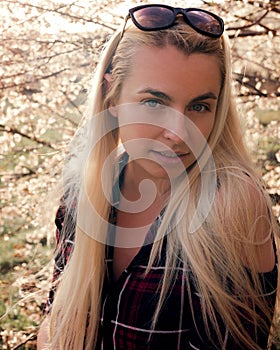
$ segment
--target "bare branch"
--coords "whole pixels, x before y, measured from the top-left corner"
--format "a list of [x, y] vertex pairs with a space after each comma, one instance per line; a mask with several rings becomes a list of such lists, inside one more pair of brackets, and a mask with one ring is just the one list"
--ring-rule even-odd
[[261, 20], [266, 17], [266, 16], [269, 12], [268, 9], [265, 13], [258, 18], [252, 21], [245, 17], [241, 16], [235, 16], [236, 18], [248, 21], [250, 22], [246, 25], [242, 25], [234, 27], [230, 27], [226, 29], [229, 30], [241, 30], [249, 28], [257, 24], [260, 24]]
[[64, 68], [60, 70], [56, 72], [55, 72], [45, 75], [38, 77], [32, 79], [32, 81], [27, 81], [16, 84], [16, 83], [8, 85], [4, 85], [2, 81], [2, 86], [0, 86], [1, 91], [2, 90], [7, 89], [14, 88], [27, 85], [29, 84], [33, 84], [33, 83], [41, 80], [51, 78], [49, 77], [54, 77], [62, 73], [63, 72], [70, 70], [70, 68]]
[[[20, 3], [23, 5], [27, 7], [35, 8], [38, 10], [46, 12], [53, 12], [65, 17], [66, 17], [80, 21], [86, 22], [88, 23], [92, 23], [108, 29], [112, 31], [114, 31], [116, 28], [106, 24], [104, 22], [100, 22], [94, 19], [90, 18], [83, 17], [72, 14], [68, 12], [63, 12], [60, 10], [66, 7], [70, 7], [74, 4], [66, 5], [57, 6], [59, 7], [53, 9], [40, 6], [29, 3]], [[14, 3], [18, 4], [18, 0], [5, 0], [9, 3]], [[41, 15], [42, 14], [38, 15], [41, 16]]]
[[[247, 37], [264, 36], [268, 34], [268, 30], [260, 31], [254, 30], [256, 31], [250, 30], [244, 30], [246, 31], [241, 30], [239, 31], [238, 31], [234, 34], [229, 34], [229, 38], [232, 39], [238, 37]], [[273, 34], [275, 36], [279, 36], [279, 35], [276, 31], [272, 30], [270, 30]]]
[[37, 338], [37, 334], [33, 333], [32, 333], [30, 334], [29, 334], [27, 338], [25, 340], [18, 344], [14, 347], [13, 348], [12, 350], [19, 350], [22, 346], [26, 344], [30, 341], [32, 340], [36, 340]]
[[[239, 37], [252, 36], [256, 36], [267, 35], [270, 31], [275, 37], [277, 34], [277, 30], [273, 28], [268, 27], [262, 23], [261, 22], [270, 12], [270, 10], [266, 10], [261, 16], [254, 20], [251, 20], [246, 17], [240, 16], [234, 16], [239, 20], [244, 20], [250, 23], [246, 24], [245, 24], [237, 26], [231, 26], [226, 29], [229, 31], [233, 31], [231, 30], [237, 31], [237, 35], [230, 35], [231, 38], [238, 36]], [[247, 29], [254, 26], [257, 25], [265, 29], [264, 31], [252, 30]]]
[[[268, 3], [264, 3], [263, 1], [259, 1], [258, 4], [259, 7], [261, 8], [265, 8], [270, 10], [271, 11], [278, 13], [280, 13], [279, 2], [279, 0], [272, 0]], [[257, 1], [253, 1], [249, 0], [248, 3], [250, 5], [254, 6], [256, 2]]]
[[62, 92], [63, 94], [67, 100], [76, 111], [77, 109], [77, 111], [81, 117], [83, 114], [79, 108], [79, 106], [73, 102], [63, 90]]
[[0, 173], [1, 178], [2, 177], [4, 176], [10, 179], [13, 179], [11, 178], [18, 180], [18, 179], [34, 175], [36, 175], [36, 171], [28, 167], [24, 166], [24, 168], [28, 170], [28, 172], [16, 173], [15, 172], [11, 173]]
[[[274, 93], [269, 93], [264, 91], [257, 87], [257, 81], [258, 83], [257, 77], [260, 81], [262, 77], [259, 77], [247, 75], [244, 77], [244, 75], [239, 73], [234, 73], [235, 80], [242, 86], [243, 86], [249, 89], [246, 93], [239, 93], [238, 95], [239, 97], [246, 96], [259, 96], [268, 98], [271, 97], [278, 97], [280, 96], [280, 92], [275, 89]], [[270, 80], [270, 82], [275, 84], [276, 85], [274, 80]]]
[[29, 135], [18, 130], [17, 128], [13, 127], [6, 126], [2, 124], [0, 124], [0, 131], [13, 134], [18, 134], [23, 137], [30, 140], [42, 145], [52, 149], [55, 150], [55, 147], [49, 142], [42, 140], [38, 138], [34, 135]]

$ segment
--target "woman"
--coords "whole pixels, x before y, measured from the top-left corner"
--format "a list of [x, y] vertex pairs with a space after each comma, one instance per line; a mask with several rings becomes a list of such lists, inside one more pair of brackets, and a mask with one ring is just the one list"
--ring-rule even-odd
[[54, 278], [55, 284], [51, 292], [49, 302], [52, 306], [41, 328], [38, 339], [38, 348], [84, 349], [265, 349], [268, 342], [276, 298], [277, 276], [275, 245], [277, 230], [268, 199], [246, 153], [231, 90], [231, 71], [228, 38], [223, 32], [223, 21], [218, 16], [200, 9], [176, 9], [163, 5], [142, 5], [130, 10], [123, 30], [115, 34], [104, 52], [95, 76], [88, 115], [89, 120], [77, 135], [74, 150], [64, 174], [64, 195], [56, 218], [58, 243]]

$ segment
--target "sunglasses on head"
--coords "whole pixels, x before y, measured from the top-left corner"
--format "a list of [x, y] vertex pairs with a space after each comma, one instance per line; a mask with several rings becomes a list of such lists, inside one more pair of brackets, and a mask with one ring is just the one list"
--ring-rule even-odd
[[176, 23], [176, 19], [179, 14], [183, 16], [185, 22], [197, 32], [204, 35], [215, 38], [219, 38], [223, 34], [224, 28], [224, 22], [220, 17], [208, 11], [195, 8], [175, 8], [167, 5], [153, 4], [148, 4], [142, 5], [130, 9], [125, 21], [124, 28], [121, 34], [122, 37], [127, 21], [130, 17], [132, 21], [140, 30], [147, 31], [153, 31], [170, 28]]

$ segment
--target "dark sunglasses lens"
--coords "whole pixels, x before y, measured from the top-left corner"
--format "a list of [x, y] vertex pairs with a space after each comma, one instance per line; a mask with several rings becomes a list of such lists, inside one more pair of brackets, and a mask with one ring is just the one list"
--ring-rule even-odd
[[153, 30], [161, 28], [168, 26], [172, 24], [174, 20], [174, 13], [169, 9], [162, 7], [147, 7], [135, 11], [133, 14], [134, 19], [137, 23], [139, 25], [144, 29], [151, 30]]
[[208, 33], [215, 35], [219, 35], [222, 34], [223, 30], [221, 23], [214, 17], [210, 14], [201, 11], [197, 11], [193, 10], [187, 12], [187, 16], [189, 21], [192, 26], [203, 32]]

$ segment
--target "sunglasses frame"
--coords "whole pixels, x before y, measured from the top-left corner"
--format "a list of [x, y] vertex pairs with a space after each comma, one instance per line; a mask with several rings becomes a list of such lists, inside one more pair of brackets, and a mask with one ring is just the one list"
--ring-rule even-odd
[[[176, 18], [180, 13], [183, 17], [185, 22], [192, 28], [199, 33], [210, 37], [217, 38], [221, 37], [224, 31], [224, 22], [222, 18], [213, 13], [203, 9], [195, 8], [185, 8], [173, 7], [168, 5], [160, 4], [145, 4], [129, 9], [129, 12], [125, 19], [125, 21], [121, 36], [122, 37], [124, 32], [127, 21], [130, 17], [136, 27], [144, 31], [150, 31], [161, 30], [166, 29], [172, 27], [176, 22]], [[159, 8], [165, 8], [173, 12], [174, 18], [171, 24], [155, 28], [148, 28], [143, 26], [138, 23], [133, 14], [139, 10], [150, 7]], [[193, 11], [205, 13], [217, 20], [221, 28], [221, 32], [217, 34], [205, 31], [193, 25], [188, 18], [187, 13]]]
[[[123, 27], [119, 37], [118, 43], [116, 44], [115, 51], [123, 37], [128, 19], [131, 18], [131, 19], [135, 26], [141, 30], [146, 31], [153, 31], [166, 29], [172, 27], [176, 23], [176, 19], [178, 14], [182, 14], [185, 22], [192, 28], [197, 32], [201, 34], [209, 37], [216, 38], [216, 39], [221, 37], [224, 31], [224, 22], [222, 18], [213, 13], [203, 9], [195, 8], [181, 8], [173, 7], [168, 5], [160, 4], [145, 4], [129, 9], [128, 14], [124, 19]], [[136, 20], [133, 13], [141, 9], [152, 7], [165, 8], [171, 10], [174, 15], [174, 18], [171, 24], [164, 26], [156, 28], [150, 28], [148, 29], [140, 25]], [[219, 34], [209, 33], [211, 32], [204, 31], [195, 26], [191, 24], [187, 16], [187, 12], [191, 11], [196, 11], [208, 14], [218, 21], [221, 27], [221, 31]], [[112, 68], [111, 63], [112, 57], [108, 66], [105, 71], [107, 73], [111, 73]]]

